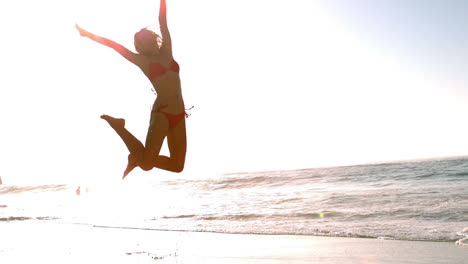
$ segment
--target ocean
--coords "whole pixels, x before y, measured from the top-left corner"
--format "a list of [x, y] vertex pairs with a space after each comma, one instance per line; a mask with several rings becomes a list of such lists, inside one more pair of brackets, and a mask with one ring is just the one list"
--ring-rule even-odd
[[79, 191], [76, 185], [13, 186], [8, 184], [0, 185], [0, 225], [19, 221], [38, 222], [51, 222], [69, 224], [152, 230], [165, 230], [232, 233], [348, 237], [370, 238], [393, 240], [442, 241], [468, 246], [468, 157], [451, 158], [310, 169], [237, 173], [210, 177], [162, 179], [149, 176], [147, 181], [125, 181], [107, 186], [80, 186]]

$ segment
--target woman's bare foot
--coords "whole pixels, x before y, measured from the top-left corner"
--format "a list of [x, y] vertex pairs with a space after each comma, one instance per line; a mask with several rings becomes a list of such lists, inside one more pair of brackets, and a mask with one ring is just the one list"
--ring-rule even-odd
[[125, 178], [134, 168], [138, 166], [136, 161], [132, 155], [130, 153], [128, 156], [128, 162], [127, 167], [124, 172], [122, 179], [126, 179]]
[[125, 119], [119, 118], [115, 118], [108, 115], [101, 115], [101, 118], [107, 121], [111, 127], [115, 130], [121, 129], [124, 128], [125, 124]]

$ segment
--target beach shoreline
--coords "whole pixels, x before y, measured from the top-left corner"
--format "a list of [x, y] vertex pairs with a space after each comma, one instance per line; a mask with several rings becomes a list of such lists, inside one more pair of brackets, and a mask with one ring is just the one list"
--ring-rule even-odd
[[346, 238], [311, 236], [231, 234], [200, 232], [165, 231], [118, 228], [106, 228], [82, 225], [47, 222], [16, 221], [0, 223], [0, 232], [2, 236], [0, 243], [0, 263], [7, 263], [164, 263], [272, 263], [276, 264], [325, 263], [445, 263], [462, 264], [468, 261], [468, 247], [457, 245], [453, 242], [433, 242], [389, 240], [358, 238]]

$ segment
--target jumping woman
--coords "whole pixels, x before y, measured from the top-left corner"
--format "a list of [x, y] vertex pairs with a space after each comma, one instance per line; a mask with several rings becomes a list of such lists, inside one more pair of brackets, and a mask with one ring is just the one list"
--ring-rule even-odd
[[[144, 28], [134, 35], [134, 42], [137, 53], [131, 51], [116, 42], [89, 32], [76, 25], [77, 29], [81, 35], [113, 49], [126, 59], [140, 68], [152, 84], [157, 94], [152, 110], [145, 145], [129, 132], [125, 127], [125, 119], [116, 118], [106, 115], [101, 116], [116, 132], [120, 136], [130, 152], [127, 167], [124, 172], [123, 179], [137, 166], [146, 171], [150, 170], [154, 167], [173, 172], [181, 172], [184, 168], [186, 152], [186, 127], [185, 120], [186, 116], [184, 103], [182, 95], [178, 63], [173, 59], [171, 39], [167, 24], [166, 11], [166, 0], [160, 0], [159, 21], [162, 38], [154, 32]], [[159, 155], [161, 147], [166, 136], [170, 157]]]

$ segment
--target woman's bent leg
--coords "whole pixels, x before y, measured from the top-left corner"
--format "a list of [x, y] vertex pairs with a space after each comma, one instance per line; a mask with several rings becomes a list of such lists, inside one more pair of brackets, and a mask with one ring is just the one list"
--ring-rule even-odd
[[165, 129], [168, 125], [166, 120], [161, 119], [160, 115], [155, 116], [151, 121], [147, 136], [146, 147], [134, 136], [125, 128], [125, 119], [117, 119], [107, 115], [102, 115], [101, 118], [107, 121], [110, 125], [122, 139], [130, 152], [129, 159], [129, 163], [124, 173], [124, 177], [137, 165], [144, 170], [149, 170], [153, 168], [155, 159], [159, 152], [165, 136], [167, 132], [167, 128]]
[[162, 156], [158, 156], [155, 161], [155, 167], [169, 171], [174, 172], [179, 172], [183, 171], [184, 167], [187, 147], [186, 133], [185, 118], [178, 124], [174, 127], [169, 129], [168, 133], [167, 138], [168, 147], [170, 152], [170, 157]]
[[169, 128], [169, 123], [167, 119], [163, 114], [159, 113], [153, 113], [151, 118], [150, 125], [148, 129], [143, 155], [139, 159], [137, 158], [138, 165], [144, 170], [150, 170], [155, 167], [155, 161], [159, 155], [161, 148], [165, 138], [167, 137]]
[[124, 119], [116, 118], [106, 115], [102, 115], [101, 118], [107, 121], [109, 124], [116, 132], [121, 138], [124, 142], [128, 149], [135, 157], [140, 155], [142, 154], [139, 154], [144, 152], [144, 147], [142, 143], [125, 128], [125, 121]]

